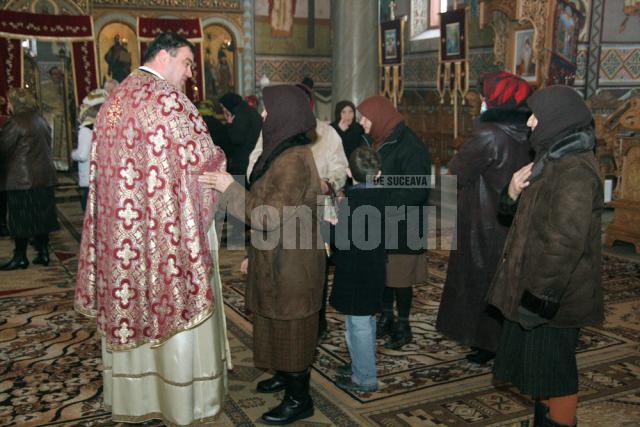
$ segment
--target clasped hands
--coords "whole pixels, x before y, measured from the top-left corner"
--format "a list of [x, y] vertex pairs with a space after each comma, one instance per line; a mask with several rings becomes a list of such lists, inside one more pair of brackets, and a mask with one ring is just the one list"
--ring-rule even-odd
[[213, 189], [220, 192], [220, 193], [224, 193], [234, 180], [233, 176], [226, 172], [203, 172], [198, 178], [198, 182], [202, 183], [204, 188], [209, 189]]

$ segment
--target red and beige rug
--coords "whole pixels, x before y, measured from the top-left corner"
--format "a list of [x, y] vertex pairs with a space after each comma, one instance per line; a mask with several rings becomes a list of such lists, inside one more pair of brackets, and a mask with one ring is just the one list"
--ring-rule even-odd
[[[0, 273], [0, 425], [114, 425], [102, 406], [99, 344], [94, 322], [75, 313], [72, 306], [79, 233], [82, 220], [77, 194], [71, 186], [65, 186], [57, 200], [63, 228], [51, 236], [52, 262], [48, 267], [32, 266], [25, 270]], [[315, 417], [296, 424], [302, 426], [488, 426], [522, 426], [531, 418], [531, 402], [507, 385], [492, 384], [491, 367], [468, 364], [463, 356], [470, 350], [446, 339], [435, 331], [434, 325], [446, 269], [447, 253], [433, 251], [429, 253], [429, 282], [415, 288], [414, 307], [411, 320], [415, 341], [398, 352], [378, 346], [380, 389], [374, 393], [346, 393], [335, 386], [335, 368], [349, 360], [345, 344], [342, 315], [329, 310], [330, 334], [319, 346], [312, 379], [312, 391], [316, 407]], [[578, 353], [580, 371], [579, 424], [589, 426], [633, 426], [640, 418], [640, 354], [637, 349], [640, 333], [640, 264], [617, 258], [605, 257], [603, 280], [606, 292], [607, 321], [602, 327], [584, 329]], [[255, 383], [269, 374], [252, 366], [251, 325], [244, 311], [244, 279], [237, 269], [244, 253], [237, 251], [221, 251], [220, 260], [229, 330], [235, 368], [231, 374], [229, 399], [217, 425], [252, 426], [264, 411], [275, 405], [280, 395], [259, 395], [254, 393]], [[9, 258], [12, 248], [11, 240], [0, 239], [0, 263]]]

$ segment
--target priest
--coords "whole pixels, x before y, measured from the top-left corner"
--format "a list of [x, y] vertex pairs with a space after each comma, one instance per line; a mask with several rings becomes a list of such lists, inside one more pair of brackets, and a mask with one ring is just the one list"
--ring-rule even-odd
[[227, 371], [231, 365], [222, 300], [213, 217], [215, 194], [198, 184], [197, 177], [205, 171], [225, 171], [226, 163], [224, 152], [214, 145], [199, 112], [182, 91], [194, 64], [194, 45], [175, 33], [162, 33], [147, 47], [142, 66], [123, 81], [103, 104], [95, 123], [95, 137], [90, 160], [90, 187], [82, 237], [76, 288], [75, 307], [80, 313], [97, 318], [98, 330], [102, 340], [104, 402], [115, 422], [140, 423], [150, 419], [161, 419], [165, 424], [180, 425], [211, 423], [221, 411], [227, 390]]

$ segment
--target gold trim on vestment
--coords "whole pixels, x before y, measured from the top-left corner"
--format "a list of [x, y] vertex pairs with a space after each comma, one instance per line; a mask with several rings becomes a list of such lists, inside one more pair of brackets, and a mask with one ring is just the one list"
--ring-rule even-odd
[[[160, 374], [156, 372], [147, 372], [140, 374], [133, 374], [129, 375], [125, 374], [111, 374], [112, 378], [138, 379], [152, 376], [157, 377], [165, 383], [170, 385], [180, 387], [191, 386], [196, 382], [211, 381], [219, 379], [223, 375], [223, 371], [213, 376], [200, 378], [195, 378], [190, 381], [182, 383], [171, 381], [165, 378]], [[226, 370], [226, 359], [224, 358], [221, 360]]]
[[[131, 416], [112, 414], [112, 420], [116, 422], [141, 423], [152, 420], [161, 420], [167, 427], [184, 427], [188, 426], [190, 427], [211, 425], [211, 423], [219, 419], [223, 413], [222, 409], [224, 406], [226, 398], [221, 399], [220, 412], [214, 416], [204, 418], [195, 420], [191, 423], [186, 425], [173, 423], [165, 418], [162, 413], [154, 412], [138, 416]], [[111, 407], [105, 406], [105, 410], [111, 412]]]
[[[132, 350], [146, 344], [150, 344], [152, 348], [156, 348], [162, 345], [169, 339], [178, 334], [195, 328], [205, 321], [214, 314], [215, 310], [214, 311], [215, 305], [213, 300], [209, 307], [209, 310], [200, 314], [187, 323], [185, 327], [172, 330], [170, 333], [160, 339], [152, 339], [144, 337], [141, 339], [136, 339], [133, 343], [122, 345], [110, 345], [105, 333], [98, 329], [98, 332], [101, 337], [105, 337], [106, 341], [107, 350], [112, 352], [115, 351], [125, 351]], [[88, 317], [96, 318], [96, 310], [85, 310], [76, 303], [74, 307], [77, 312]]]

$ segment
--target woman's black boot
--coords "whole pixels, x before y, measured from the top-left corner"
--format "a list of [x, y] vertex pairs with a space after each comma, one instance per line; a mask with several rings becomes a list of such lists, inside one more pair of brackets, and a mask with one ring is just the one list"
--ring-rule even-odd
[[29, 262], [26, 256], [26, 252], [22, 252], [14, 251], [14, 255], [12, 259], [7, 263], [1, 266], [0, 265], [0, 270], [5, 271], [20, 269], [25, 269], [29, 266]]
[[278, 406], [262, 415], [261, 420], [263, 423], [271, 425], [283, 425], [292, 423], [296, 421], [313, 416], [314, 412], [313, 402], [309, 393], [310, 381], [310, 369], [304, 371], [291, 373], [282, 372], [286, 379], [285, 395], [282, 401]]
[[29, 266], [29, 262], [26, 256], [27, 243], [27, 239], [21, 239], [15, 238], [15, 244], [14, 255], [12, 259], [7, 263], [1, 266], [0, 267], [0, 271], [8, 271], [18, 269], [25, 269]]
[[268, 379], [258, 382], [256, 391], [259, 393], [274, 393], [285, 389], [286, 383], [286, 378], [285, 373], [280, 371], [276, 371], [275, 375]]
[[43, 236], [37, 236], [34, 240], [34, 245], [38, 253], [37, 257], [32, 260], [33, 264], [40, 264], [46, 266], [48, 266], [50, 260], [49, 256], [48, 245], [48, 234]]
[[399, 318], [395, 325], [390, 337], [388, 339], [384, 346], [386, 348], [395, 350], [399, 349], [406, 344], [410, 343], [412, 340], [412, 334], [410, 325], [408, 319]]
[[394, 324], [394, 316], [392, 310], [383, 310], [382, 314], [378, 320], [377, 324], [376, 337], [378, 338], [382, 338], [388, 335], [392, 332]]

